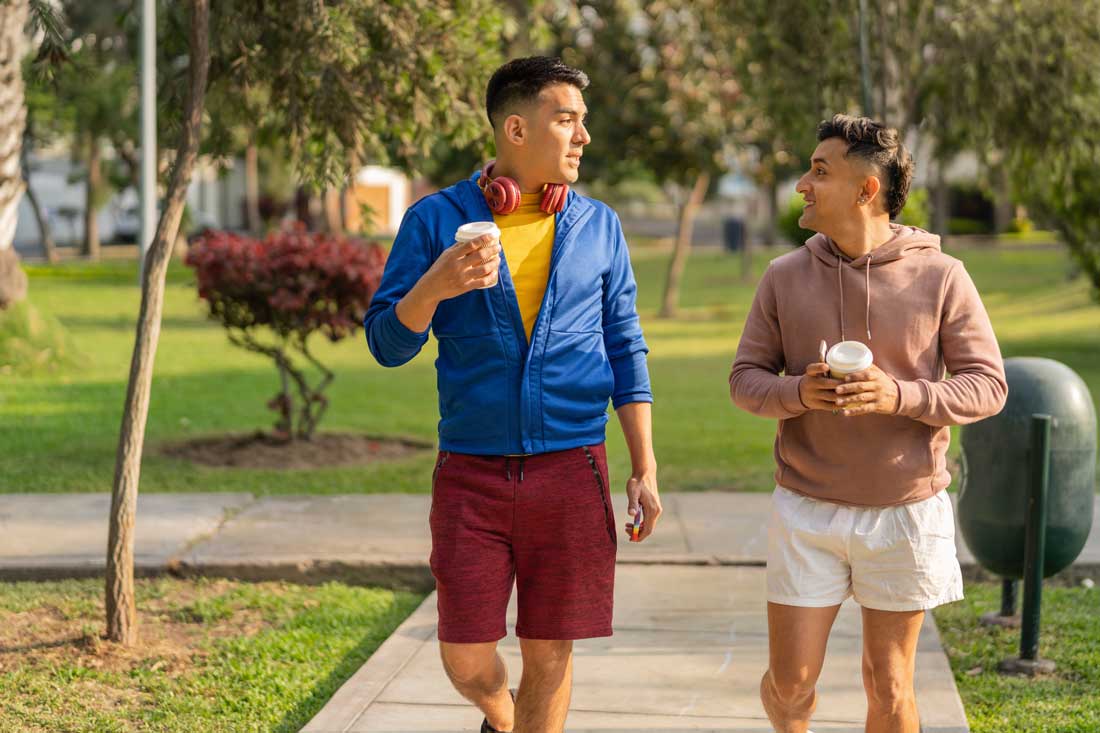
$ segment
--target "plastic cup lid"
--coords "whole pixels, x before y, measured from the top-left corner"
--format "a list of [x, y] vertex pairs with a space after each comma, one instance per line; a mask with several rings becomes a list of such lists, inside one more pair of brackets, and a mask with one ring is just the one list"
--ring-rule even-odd
[[830, 348], [826, 357], [826, 361], [830, 367], [845, 371], [857, 371], [869, 367], [873, 361], [873, 356], [871, 350], [861, 342], [855, 341], [842, 341]]
[[455, 236], [455, 241], [470, 241], [487, 234], [491, 234], [495, 237], [500, 237], [500, 229], [493, 221], [480, 221], [478, 222], [470, 222], [459, 227]]

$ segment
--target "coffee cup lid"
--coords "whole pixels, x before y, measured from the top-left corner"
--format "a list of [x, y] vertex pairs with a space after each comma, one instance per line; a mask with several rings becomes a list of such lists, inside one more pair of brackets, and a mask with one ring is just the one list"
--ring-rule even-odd
[[864, 344], [858, 341], [842, 341], [832, 346], [826, 356], [826, 362], [830, 367], [849, 372], [858, 371], [869, 367], [873, 361], [872, 351]]
[[470, 241], [487, 234], [491, 234], [495, 237], [500, 237], [500, 229], [493, 221], [479, 221], [464, 224], [457, 229], [455, 237], [455, 242]]

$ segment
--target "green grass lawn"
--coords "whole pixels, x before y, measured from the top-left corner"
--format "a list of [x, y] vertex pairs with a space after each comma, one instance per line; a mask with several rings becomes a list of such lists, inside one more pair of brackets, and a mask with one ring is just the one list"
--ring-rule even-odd
[[107, 733], [138, 730], [190, 733], [261, 731], [294, 733], [313, 717], [344, 681], [348, 679], [422, 600], [420, 595], [332, 583], [321, 586], [224, 581], [184, 581], [164, 578], [137, 582], [141, 645], [131, 650], [100, 640], [104, 617], [102, 580], [0, 584], [0, 730], [28, 733]]
[[1040, 656], [1056, 661], [1055, 674], [1034, 679], [1003, 676], [996, 669], [1001, 660], [1019, 655], [1019, 631], [979, 625], [978, 619], [982, 613], [999, 610], [1000, 589], [998, 584], [967, 584], [965, 601], [944, 606], [934, 612], [973, 733], [1094, 733], [1100, 729], [1100, 648], [1095, 641], [1100, 638], [1100, 593], [1097, 589], [1046, 587], [1043, 592]]
[[[89, 360], [85, 366], [54, 375], [0, 375], [0, 492], [109, 491], [140, 295], [133, 262], [29, 267], [31, 301], [44, 313], [60, 319]], [[664, 490], [771, 489], [773, 423], [735, 410], [728, 397], [727, 373], [755, 286], [740, 282], [740, 258], [713, 251], [695, 252], [686, 270], [680, 319], [664, 321], [655, 318], [667, 254], [641, 246], [634, 255], [655, 396], [655, 440]], [[290, 471], [202, 468], [158, 454], [164, 441], [225, 432], [249, 432], [270, 427], [275, 417], [264, 405], [277, 389], [276, 369], [261, 357], [230, 346], [221, 328], [206, 319], [189, 270], [174, 264], [170, 273], [153, 389], [141, 485], [143, 491], [248, 491], [262, 493], [426, 492], [434, 454], [428, 450], [396, 462], [361, 467]], [[1100, 314], [1083, 278], [1066, 279], [1071, 266], [1063, 250], [1013, 248], [960, 250], [987, 303], [1005, 355], [1045, 355], [1065, 362], [1082, 374], [1095, 394], [1100, 394]], [[360, 334], [340, 344], [316, 343], [316, 352], [337, 374], [322, 430], [410, 436], [433, 441], [437, 418], [433, 343], [412, 363], [394, 371], [375, 364]], [[630, 466], [621, 433], [613, 417], [608, 432], [613, 483], [623, 483]], [[758, 254], [756, 274], [784, 249]]]

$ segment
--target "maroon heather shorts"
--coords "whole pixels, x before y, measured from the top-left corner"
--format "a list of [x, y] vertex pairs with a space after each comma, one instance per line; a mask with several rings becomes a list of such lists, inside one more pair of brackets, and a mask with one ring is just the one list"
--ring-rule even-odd
[[613, 586], [616, 549], [615, 523], [610, 497], [604, 444], [522, 457], [486, 456], [441, 452], [436, 465], [430, 521], [432, 537], [431, 568], [437, 584], [439, 641], [454, 643], [494, 642], [506, 636], [506, 612], [514, 582], [518, 592], [517, 636], [530, 639], [569, 640], [612, 635]]

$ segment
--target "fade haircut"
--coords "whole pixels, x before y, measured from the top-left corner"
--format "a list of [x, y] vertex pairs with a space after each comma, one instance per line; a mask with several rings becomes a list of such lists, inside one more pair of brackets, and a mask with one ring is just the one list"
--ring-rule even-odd
[[494, 128], [520, 105], [534, 101], [543, 89], [554, 84], [567, 83], [583, 91], [589, 84], [588, 76], [584, 72], [567, 65], [559, 58], [544, 56], [532, 56], [509, 61], [494, 72], [487, 86], [486, 99], [486, 110], [490, 123]]
[[819, 142], [832, 138], [840, 138], [849, 144], [845, 157], [855, 157], [874, 168], [883, 185], [884, 200], [889, 217], [893, 219], [900, 213], [906, 202], [913, 176], [914, 164], [910, 153], [901, 141], [897, 130], [869, 118], [837, 114], [830, 119], [822, 121], [818, 126], [817, 135]]

